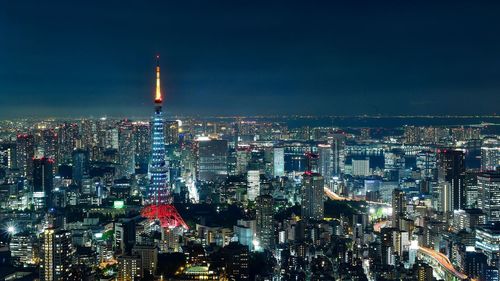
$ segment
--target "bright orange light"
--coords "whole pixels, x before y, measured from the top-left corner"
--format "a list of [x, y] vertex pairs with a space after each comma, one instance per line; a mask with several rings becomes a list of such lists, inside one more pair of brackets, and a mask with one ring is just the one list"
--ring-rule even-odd
[[161, 66], [157, 65], [156, 70], [156, 89], [155, 102], [162, 102], [162, 98], [160, 86], [160, 67]]

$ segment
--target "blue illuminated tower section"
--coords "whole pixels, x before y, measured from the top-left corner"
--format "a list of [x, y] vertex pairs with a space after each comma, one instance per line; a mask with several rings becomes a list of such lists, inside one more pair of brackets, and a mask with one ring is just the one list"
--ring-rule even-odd
[[150, 163], [149, 171], [151, 179], [148, 195], [148, 203], [154, 205], [158, 205], [172, 203], [167, 201], [169, 190], [168, 191], [167, 176], [168, 168], [166, 164], [165, 142], [164, 131], [164, 119], [162, 109], [163, 101], [160, 86], [160, 69], [158, 57], [157, 56], [156, 77], [156, 90], [154, 104], [155, 102], [155, 111], [152, 120], [152, 153]]
[[165, 124], [162, 110], [163, 100], [160, 85], [160, 75], [159, 56], [157, 56], [156, 75], [156, 89], [154, 102], [155, 108], [154, 114], [152, 120], [152, 127], [151, 131], [152, 139], [152, 149], [149, 168], [150, 180], [150, 185], [147, 192], [146, 205], [141, 212], [142, 216], [155, 221], [159, 221], [162, 227], [171, 228], [179, 227], [188, 228], [186, 224], [175, 208], [172, 204], [170, 189], [167, 176], [169, 170], [166, 158], [165, 143], [164, 128]]

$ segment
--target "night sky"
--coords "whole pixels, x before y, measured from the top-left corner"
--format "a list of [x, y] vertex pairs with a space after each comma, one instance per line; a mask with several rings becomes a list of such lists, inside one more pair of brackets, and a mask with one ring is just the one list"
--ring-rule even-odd
[[154, 55], [161, 54], [163, 90], [166, 94], [166, 109], [168, 113], [190, 115], [316, 114], [320, 115], [391, 114], [492, 114], [500, 110], [500, 1], [325, 1], [168, 1], [164, 0], [108, 1], [44, 1], [0, 0], [0, 117], [47, 116], [146, 116], [151, 112], [154, 89]]

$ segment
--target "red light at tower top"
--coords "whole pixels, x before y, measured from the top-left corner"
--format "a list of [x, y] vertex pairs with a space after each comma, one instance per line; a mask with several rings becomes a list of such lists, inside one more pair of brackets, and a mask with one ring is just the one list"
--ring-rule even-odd
[[157, 104], [161, 104], [163, 100], [161, 92], [160, 81], [160, 72], [159, 55], [157, 55], [156, 58], [157, 65], [156, 66], [156, 85], [155, 98], [154, 102]]

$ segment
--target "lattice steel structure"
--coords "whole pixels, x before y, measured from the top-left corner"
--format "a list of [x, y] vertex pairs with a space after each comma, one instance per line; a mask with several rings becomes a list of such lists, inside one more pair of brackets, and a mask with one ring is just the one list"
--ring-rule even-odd
[[142, 216], [152, 220], [159, 220], [162, 227], [170, 228], [179, 227], [188, 228], [186, 224], [176, 209], [172, 204], [172, 200], [170, 187], [168, 183], [168, 176], [169, 168], [166, 160], [165, 139], [164, 130], [165, 122], [162, 110], [163, 100], [160, 85], [160, 73], [159, 58], [157, 55], [156, 78], [156, 89], [154, 102], [155, 104], [155, 111], [152, 120], [151, 130], [152, 142], [151, 158], [149, 167], [150, 183], [147, 194], [146, 205], [142, 211]]

